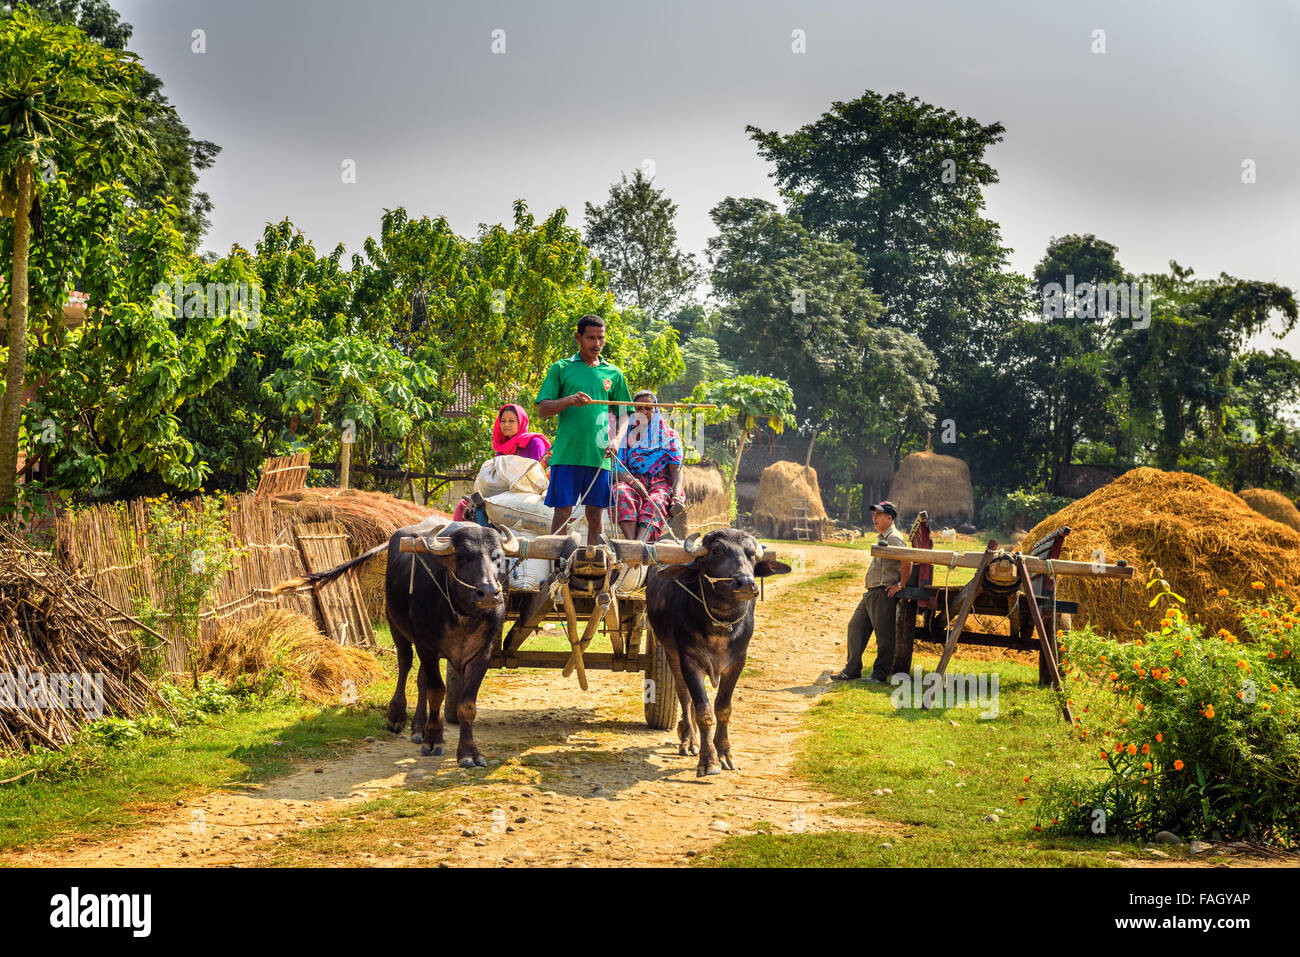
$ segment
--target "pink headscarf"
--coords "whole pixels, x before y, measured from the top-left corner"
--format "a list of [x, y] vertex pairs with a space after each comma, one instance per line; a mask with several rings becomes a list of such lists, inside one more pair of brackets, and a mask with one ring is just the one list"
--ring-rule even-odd
[[[551, 444], [542, 433], [528, 432], [529, 419], [524, 409], [517, 404], [508, 404], [501, 407], [493, 427], [493, 449], [498, 454], [520, 454], [520, 450], [525, 447], [535, 438], [541, 438], [546, 450], [550, 450]], [[519, 430], [515, 435], [508, 438], [502, 434], [500, 423], [501, 413], [507, 410], [513, 410], [518, 418]]]

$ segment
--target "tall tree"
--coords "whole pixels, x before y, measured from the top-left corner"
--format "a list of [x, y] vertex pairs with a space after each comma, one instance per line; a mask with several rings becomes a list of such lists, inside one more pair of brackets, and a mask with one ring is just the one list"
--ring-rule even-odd
[[1003, 138], [1002, 124], [985, 125], [896, 92], [885, 97], [869, 91], [853, 102], [837, 102], [820, 118], [788, 135], [746, 127], [763, 157], [775, 165], [774, 175], [790, 208], [811, 232], [851, 243], [864, 262], [864, 283], [886, 306], [883, 322], [914, 332], [937, 357], [940, 388], [960, 378], [970, 363], [992, 355], [1003, 329], [1026, 311], [1025, 281], [1007, 271], [1009, 250], [1002, 246], [997, 224], [983, 217], [983, 188], [997, 182], [996, 171], [984, 161], [984, 153]]
[[[1113, 436], [1115, 430], [1108, 381], [1111, 349], [1117, 335], [1133, 325], [1131, 316], [1115, 316], [1109, 297], [1096, 295], [1099, 284], [1124, 285], [1131, 279], [1117, 260], [1117, 247], [1090, 234], [1051, 238], [1043, 259], [1036, 266], [1033, 277], [1035, 296], [1043, 303], [1058, 285], [1063, 301], [1066, 290], [1083, 290], [1085, 282], [1091, 293], [1087, 301], [1047, 302], [1042, 315], [1018, 327], [1010, 338], [1017, 348], [1016, 374], [1024, 388], [1023, 398], [1036, 413], [1031, 446], [1044, 451], [1041, 477], [1047, 490], [1055, 491], [1063, 468], [1071, 463], [1078, 442], [1088, 435], [1098, 438]], [[1130, 313], [1138, 304], [1129, 302]]]
[[48, 23], [20, 7], [0, 23], [0, 212], [13, 217], [11, 302], [7, 329], [8, 349], [4, 396], [0, 409], [0, 507], [11, 507], [15, 501], [18, 440], [27, 351], [28, 267], [32, 221], [41, 222], [38, 210], [43, 184], [61, 171], [82, 196], [97, 182], [135, 179], [155, 162], [154, 144], [146, 128], [144, 105], [135, 94], [142, 70], [133, 55], [94, 44], [78, 28]]
[[1293, 291], [1279, 284], [1237, 279], [1222, 273], [1216, 280], [1194, 280], [1192, 271], [1170, 261], [1170, 273], [1142, 276], [1153, 288], [1149, 327], [1126, 331], [1116, 343], [1117, 377], [1128, 383], [1134, 402], [1159, 411], [1159, 431], [1155, 456], [1158, 468], [1177, 469], [1189, 430], [1203, 433], [1212, 449], [1222, 445], [1224, 406], [1230, 397], [1231, 373], [1235, 360], [1249, 338], [1267, 328], [1277, 314], [1282, 318], [1274, 334], [1280, 337], [1293, 329], [1297, 321], [1297, 307]]
[[724, 354], [737, 362], [742, 371], [778, 376], [791, 384], [801, 425], [815, 432], [834, 430], [854, 451], [859, 460], [884, 447], [897, 456], [906, 437], [925, 433], [938, 394], [932, 384], [935, 362], [921, 340], [905, 331], [872, 324], [884, 310], [867, 285], [863, 263], [850, 245], [812, 235], [796, 217], [785, 216], [765, 200], [728, 198], [716, 206], [711, 214], [719, 233], [709, 241], [712, 286], [721, 306], [719, 341]]
[[601, 206], [585, 203], [585, 241], [609, 273], [611, 288], [621, 305], [633, 305], [652, 317], [660, 317], [694, 291], [700, 279], [693, 255], [682, 252], [678, 247], [675, 220], [677, 206], [638, 168], [629, 182], [625, 173], [611, 188], [609, 199]]
[[[197, 188], [199, 174], [213, 164], [220, 147], [211, 141], [195, 139], [163, 92], [163, 81], [143, 67], [137, 75], [135, 91], [150, 107], [146, 112], [146, 126], [156, 146], [159, 162], [151, 172], [132, 184], [134, 196], [139, 203], [157, 209], [167, 198], [180, 209], [179, 227], [186, 238], [187, 251], [195, 252], [208, 227], [212, 205], [209, 195]], [[16, 7], [25, 8], [52, 22], [77, 26], [91, 39], [112, 50], [123, 51], [133, 35], [133, 25], [123, 21], [107, 0], [23, 0]]]

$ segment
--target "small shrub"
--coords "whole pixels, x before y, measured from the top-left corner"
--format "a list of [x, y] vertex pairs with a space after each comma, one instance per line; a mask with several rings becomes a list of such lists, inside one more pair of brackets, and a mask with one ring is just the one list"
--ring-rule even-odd
[[[1187, 837], [1269, 840], [1292, 844], [1300, 833], [1300, 697], [1295, 649], [1300, 641], [1300, 608], [1275, 595], [1265, 601], [1239, 601], [1243, 636], [1222, 629], [1211, 635], [1175, 606], [1166, 611], [1158, 632], [1146, 632], [1139, 639], [1126, 643], [1085, 629], [1062, 637], [1063, 671], [1080, 733], [1096, 744], [1100, 775], [1062, 781], [1050, 789], [1043, 808], [1062, 831], [1098, 834], [1096, 810], [1104, 812], [1104, 834], [1145, 837], [1165, 829]], [[1153, 600], [1176, 598], [1167, 592]]]

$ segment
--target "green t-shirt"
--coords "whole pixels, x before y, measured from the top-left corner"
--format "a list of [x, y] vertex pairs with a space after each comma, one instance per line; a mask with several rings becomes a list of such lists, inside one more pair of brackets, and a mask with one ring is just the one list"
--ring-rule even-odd
[[610, 468], [610, 460], [604, 456], [604, 450], [616, 435], [611, 423], [611, 414], [616, 416], [622, 411], [630, 412], [631, 394], [621, 370], [600, 358], [596, 366], [589, 366], [575, 353], [571, 358], [556, 361], [549, 369], [537, 396], [537, 402], [560, 399], [580, 391], [594, 399], [627, 402], [628, 406], [607, 406], [594, 403], [566, 408], [559, 414], [556, 436], [551, 455], [551, 464]]

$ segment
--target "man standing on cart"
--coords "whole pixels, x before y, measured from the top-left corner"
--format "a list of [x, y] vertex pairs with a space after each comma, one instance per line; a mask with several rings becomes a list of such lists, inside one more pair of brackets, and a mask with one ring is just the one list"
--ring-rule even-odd
[[[877, 640], [877, 655], [868, 682], [875, 684], [887, 684], [893, 671], [898, 594], [911, 573], [911, 561], [884, 559], [873, 555], [866, 577], [866, 590], [849, 623], [847, 637], [848, 653], [845, 668], [832, 676], [832, 680], [852, 680], [862, 677], [862, 660], [873, 630]], [[899, 547], [910, 547], [910, 542], [894, 525], [899, 509], [887, 500], [871, 506], [873, 522], [880, 537], [876, 544]]]
[[[600, 544], [604, 510], [613, 502], [609, 467], [628, 427], [632, 396], [621, 370], [600, 358], [605, 344], [605, 322], [598, 316], [590, 314], [579, 320], [575, 334], [579, 352], [551, 364], [537, 397], [538, 418], [560, 417], [551, 456], [551, 478], [544, 504], [554, 509], [551, 533], [560, 533], [578, 503], [585, 505], [589, 545]], [[618, 428], [611, 430], [611, 417], [617, 415]]]

